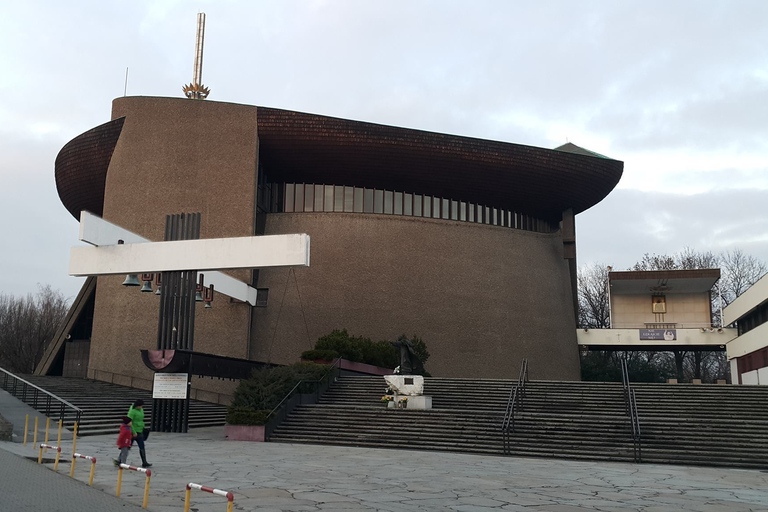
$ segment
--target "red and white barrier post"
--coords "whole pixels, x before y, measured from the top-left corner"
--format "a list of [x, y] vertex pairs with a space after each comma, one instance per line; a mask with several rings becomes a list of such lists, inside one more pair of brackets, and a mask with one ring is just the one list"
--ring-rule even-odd
[[193, 483], [188, 483], [186, 489], [184, 512], [189, 512], [190, 506], [191, 489], [195, 489], [226, 497], [228, 501], [227, 512], [232, 512], [234, 496], [232, 492], [212, 488]]
[[39, 445], [39, 451], [38, 464], [42, 464], [43, 449], [53, 449], [57, 450], [57, 454], [56, 454], [54, 470], [57, 470], [59, 459], [61, 452], [61, 446], [54, 446], [43, 443]]
[[85, 459], [91, 461], [91, 467], [89, 481], [89, 486], [92, 486], [95, 470], [95, 466], [97, 461], [95, 457], [84, 455], [77, 453], [73, 453], [70, 473], [70, 477], [74, 477], [75, 463], [77, 458]]
[[118, 471], [118, 477], [116, 495], [118, 497], [120, 496], [121, 490], [122, 471], [125, 469], [138, 472], [142, 472], [146, 474], [145, 487], [142, 508], [147, 509], [150, 484], [151, 470], [143, 468], [127, 465], [129, 464], [120, 464]]

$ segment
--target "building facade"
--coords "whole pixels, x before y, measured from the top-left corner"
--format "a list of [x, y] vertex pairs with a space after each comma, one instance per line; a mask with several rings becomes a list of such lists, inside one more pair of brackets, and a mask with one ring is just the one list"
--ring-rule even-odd
[[[201, 212], [201, 238], [308, 233], [312, 240], [311, 267], [235, 271], [233, 276], [269, 291], [266, 308], [217, 299], [212, 309], [197, 312], [195, 351], [275, 363], [292, 363], [321, 336], [339, 328], [374, 339], [394, 339], [401, 334], [421, 336], [432, 355], [426, 368], [435, 376], [505, 378], [516, 376], [521, 358], [528, 357], [532, 378], [579, 379], [579, 365], [574, 316], [576, 264], [575, 215], [601, 201], [620, 180], [623, 164], [569, 144], [554, 150], [420, 131], [255, 106], [169, 98], [125, 97], [113, 101], [112, 120], [73, 139], [61, 151], [55, 164], [60, 200], [75, 218], [85, 209], [151, 240], [163, 240], [165, 215], [184, 212]], [[120, 286], [122, 277], [99, 277], [95, 285], [87, 376], [147, 388], [152, 375], [139, 358], [139, 349], [154, 349], [159, 308], [154, 296]], [[198, 390], [218, 389], [214, 384], [196, 383]], [[48, 355], [48, 371], [56, 366], [53, 352]]]
[[724, 309], [724, 325], [736, 325], [738, 336], [726, 345], [728, 359], [730, 363], [732, 380], [734, 384], [768, 385], [768, 275], [765, 275]]

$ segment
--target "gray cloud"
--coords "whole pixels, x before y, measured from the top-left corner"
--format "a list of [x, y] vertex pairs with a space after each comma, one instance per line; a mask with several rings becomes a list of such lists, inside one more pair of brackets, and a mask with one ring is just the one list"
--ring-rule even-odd
[[623, 269], [630, 267], [646, 253], [671, 254], [689, 247], [703, 251], [721, 252], [725, 250], [740, 249], [768, 263], [768, 211], [764, 207], [768, 197], [768, 191], [737, 189], [715, 191], [692, 195], [684, 195], [619, 189], [614, 191], [601, 203], [577, 217], [577, 247], [580, 263], [601, 262]]
[[[109, 119], [112, 99], [123, 94], [125, 67], [129, 67], [128, 95], [181, 96], [180, 87], [191, 79], [195, 12], [207, 11], [204, 83], [212, 88], [212, 100], [261, 105], [414, 128], [548, 147], [570, 140], [626, 162], [625, 182], [637, 187], [664, 165], [667, 152], [710, 156], [725, 163], [704, 173], [683, 159], [678, 170], [667, 168], [659, 192], [615, 191], [607, 200], [579, 217], [579, 254], [582, 261], [614, 259], [618, 266], [631, 264], [644, 252], [672, 252], [688, 245], [704, 249], [738, 246], [768, 260], [761, 228], [766, 164], [742, 169], [732, 161], [764, 160], [767, 142], [768, 32], [764, 30], [768, 1], [589, 2], [425, 1], [361, 2], [357, 1], [205, 2], [155, 2], [147, 0], [126, 4], [90, 1], [9, 3], [0, 18], [0, 96], [0, 214], [4, 220], [0, 234], [13, 250], [0, 251], [0, 263], [7, 272], [0, 277], [0, 290], [34, 291], [36, 281], [53, 284], [73, 296], [79, 281], [66, 277], [67, 250], [76, 240], [77, 224], [59, 203], [53, 180], [53, 162], [58, 151], [69, 139]], [[662, 192], [696, 185], [696, 190], [719, 190], [695, 196], [671, 196]]]

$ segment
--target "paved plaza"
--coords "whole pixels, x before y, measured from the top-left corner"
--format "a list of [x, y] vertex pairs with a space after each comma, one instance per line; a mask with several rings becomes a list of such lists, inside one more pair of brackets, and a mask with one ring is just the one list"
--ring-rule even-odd
[[[467, 511], [573, 512], [600, 511], [639, 511], [652, 512], [689, 511], [768, 512], [768, 472], [694, 467], [586, 462], [360, 448], [226, 441], [221, 428], [208, 428], [185, 434], [153, 433], [147, 443], [149, 459], [153, 462], [149, 510], [160, 512], [183, 510], [185, 484], [193, 482], [235, 492], [235, 510], [284, 511]], [[116, 435], [79, 438], [76, 450], [98, 458], [94, 487], [114, 497], [117, 473], [110, 460], [116, 453]], [[121, 499], [127, 504], [142, 505], [144, 478], [132, 472], [124, 471]], [[192, 509], [201, 512], [224, 512], [226, 499], [197, 491], [193, 492]], [[4, 441], [0, 447], [19, 455], [36, 456], [32, 447]], [[75, 479], [87, 483], [89, 463], [78, 461]], [[2, 496], [20, 492], [3, 472]], [[68, 480], [69, 464], [59, 465], [59, 475], [54, 474], [50, 463], [47, 470], [55, 479]], [[129, 457], [129, 464], [139, 462], [135, 448]], [[64, 445], [64, 452], [71, 453], [71, 441]], [[81, 510], [102, 510], [97, 504]]]

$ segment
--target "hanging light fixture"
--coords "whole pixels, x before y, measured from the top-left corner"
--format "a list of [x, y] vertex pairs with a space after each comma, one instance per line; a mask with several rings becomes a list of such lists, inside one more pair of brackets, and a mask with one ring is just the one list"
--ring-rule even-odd
[[212, 283], [209, 288], [204, 288], [203, 293], [203, 300], [205, 303], [205, 308], [208, 309], [212, 308], [211, 304], [214, 298], [214, 286]]
[[153, 292], [152, 286], [152, 282], [154, 278], [154, 275], [150, 273], [151, 274], [143, 273], [142, 276], [143, 285], [140, 291], [143, 292]]
[[158, 272], [155, 276], [156, 291], [155, 294], [157, 295], [161, 295], [161, 273]]
[[140, 286], [140, 283], [136, 274], [128, 274], [122, 284], [124, 286]]
[[196, 287], [196, 292], [195, 301], [197, 302], [201, 302], [205, 299], [203, 298], [204, 280], [204, 275], [200, 273], [199, 280], [199, 281]]

